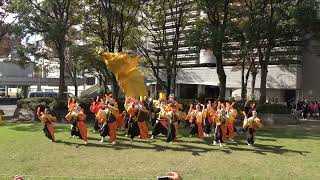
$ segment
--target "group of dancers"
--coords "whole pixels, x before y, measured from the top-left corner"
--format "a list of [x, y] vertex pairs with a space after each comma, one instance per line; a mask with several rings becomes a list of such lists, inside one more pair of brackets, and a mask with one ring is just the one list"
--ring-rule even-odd
[[[227, 141], [227, 136], [230, 143], [234, 142], [235, 122], [238, 118], [238, 110], [234, 108], [234, 102], [230, 101], [225, 102], [213, 101], [215, 102], [208, 101], [206, 105], [199, 103], [189, 105], [188, 112], [183, 112], [183, 105], [179, 103], [171, 96], [167, 99], [164, 94], [160, 94], [159, 100], [151, 100], [146, 97], [135, 98], [131, 97], [126, 97], [124, 105], [124, 111], [121, 112], [115, 99], [110, 95], [105, 95], [105, 98], [97, 97], [92, 103], [90, 107], [90, 111], [95, 114], [94, 132], [98, 132], [101, 137], [101, 143], [103, 143], [106, 136], [109, 136], [109, 141], [112, 145], [116, 145], [117, 129], [125, 130], [132, 143], [134, 138], [138, 137], [147, 141], [154, 141], [159, 134], [163, 134], [166, 138], [166, 142], [171, 143], [177, 139], [178, 129], [183, 124], [190, 126], [190, 136], [197, 134], [200, 141], [205, 137], [209, 137], [212, 131], [214, 136], [213, 144], [222, 147]], [[84, 144], [87, 144], [87, 130], [85, 122], [86, 116], [83, 107], [73, 99], [68, 99], [68, 113], [65, 117], [65, 120], [71, 123], [71, 136], [77, 136], [83, 140]], [[243, 128], [247, 133], [247, 144], [251, 145], [255, 142], [256, 129], [263, 127], [261, 121], [257, 116], [255, 101], [252, 101], [247, 103], [242, 113], [244, 117], [243, 124]], [[53, 123], [58, 119], [49, 114], [47, 107], [42, 113], [38, 107], [37, 114], [44, 126], [43, 132], [51, 141], [55, 141]], [[153, 126], [151, 137], [149, 136], [148, 122], [151, 121]]]

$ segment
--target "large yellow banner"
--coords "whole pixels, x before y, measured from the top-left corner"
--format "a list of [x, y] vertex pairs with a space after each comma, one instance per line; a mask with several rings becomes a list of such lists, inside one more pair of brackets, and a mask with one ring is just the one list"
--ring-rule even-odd
[[126, 53], [116, 53], [104, 52], [100, 52], [99, 55], [102, 56], [106, 64], [111, 71], [112, 71], [116, 78], [119, 86], [123, 91], [126, 96], [136, 97], [141, 96], [146, 96], [148, 95], [146, 86], [145, 84], [143, 75], [140, 73], [137, 67], [139, 58], [136, 56], [130, 56]]

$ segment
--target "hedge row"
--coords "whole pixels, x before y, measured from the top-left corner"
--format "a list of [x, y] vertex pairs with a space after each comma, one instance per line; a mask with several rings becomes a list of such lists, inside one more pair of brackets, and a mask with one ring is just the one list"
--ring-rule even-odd
[[[22, 99], [17, 102], [17, 107], [30, 110], [35, 111], [38, 106], [42, 108], [47, 107], [54, 111], [67, 111], [67, 100], [60, 101], [55, 98], [45, 97], [33, 97], [35, 98], [30, 98]], [[257, 107], [257, 111], [260, 113], [286, 114], [290, 113], [288, 109], [285, 105], [281, 104], [269, 104], [259, 105], [258, 103]], [[95, 99], [89, 98], [80, 98], [77, 100], [84, 109], [86, 114], [90, 114], [89, 108], [91, 104], [91, 102]], [[245, 104], [245, 101], [236, 101], [234, 107], [239, 110], [240, 113], [243, 109]], [[190, 100], [181, 100], [181, 102], [184, 106], [184, 110], [188, 110], [189, 104], [193, 102]], [[124, 110], [124, 100], [119, 100], [118, 103], [120, 110]]]
[[[49, 108], [52, 113], [55, 114], [59, 112], [59, 114], [66, 114], [68, 109], [67, 108], [67, 100], [59, 100], [55, 98], [47, 97], [34, 97], [32, 98], [28, 98], [17, 101], [17, 108], [30, 110], [35, 112], [37, 107], [41, 106], [40, 107], [43, 112], [44, 108]], [[76, 100], [85, 111], [85, 114], [89, 115], [91, 119], [93, 115], [90, 111], [90, 107], [91, 103], [94, 99], [85, 97], [87, 98], [80, 98]], [[120, 110], [124, 110], [124, 101], [119, 101], [118, 107], [119, 105]]]
[[264, 113], [281, 114], [290, 114], [290, 112], [286, 105], [280, 104], [264, 104], [262, 105], [258, 105], [257, 108], [257, 112], [260, 113]]
[[39, 106], [42, 108], [47, 107], [51, 109], [52, 110], [61, 110], [67, 107], [67, 102], [62, 101], [58, 101], [57, 99], [50, 97], [34, 97], [32, 98], [28, 98], [17, 101], [17, 108], [30, 110], [35, 111], [38, 106]]

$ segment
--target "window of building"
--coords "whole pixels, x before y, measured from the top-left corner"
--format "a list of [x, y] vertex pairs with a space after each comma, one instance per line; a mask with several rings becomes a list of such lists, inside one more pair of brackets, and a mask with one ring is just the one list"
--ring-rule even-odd
[[87, 80], [87, 85], [94, 85], [95, 83], [95, 77], [88, 77]]
[[219, 95], [219, 87], [217, 86], [206, 86], [205, 88], [205, 92], [206, 98], [211, 99], [217, 99]]
[[181, 84], [181, 88], [180, 97], [182, 99], [192, 99], [196, 98], [197, 94], [197, 85], [189, 84]]

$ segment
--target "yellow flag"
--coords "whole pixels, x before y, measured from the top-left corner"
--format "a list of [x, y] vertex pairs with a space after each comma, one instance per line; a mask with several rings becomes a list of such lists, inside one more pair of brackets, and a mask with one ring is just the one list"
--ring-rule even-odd
[[119, 86], [122, 90], [126, 96], [146, 96], [148, 95], [146, 86], [144, 82], [144, 78], [143, 76], [139, 71], [137, 67], [139, 58], [130, 56], [126, 53], [116, 53], [104, 52], [100, 52], [99, 55], [102, 56], [106, 64], [111, 71], [112, 71], [116, 78]]

